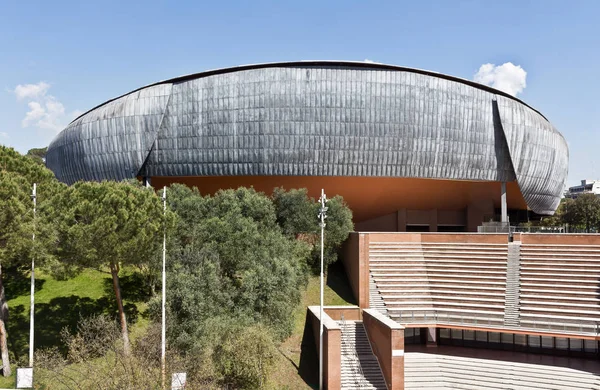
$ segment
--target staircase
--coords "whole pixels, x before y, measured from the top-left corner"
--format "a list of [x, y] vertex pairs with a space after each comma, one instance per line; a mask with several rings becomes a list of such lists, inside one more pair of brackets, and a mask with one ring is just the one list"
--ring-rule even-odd
[[373, 353], [366, 333], [361, 321], [347, 321], [341, 320], [339, 324], [341, 328], [342, 343], [341, 358], [341, 389], [387, 389], [386, 384], [377, 359]]
[[[568, 364], [568, 359], [553, 356], [531, 357], [529, 361], [525, 359], [514, 359], [510, 354], [497, 351], [476, 351], [483, 356], [471, 355], [455, 356], [451, 349], [443, 353], [408, 352], [405, 356], [405, 390], [446, 389], [497, 390], [501, 389], [524, 390], [546, 390], [550, 389], [573, 390], [600, 390], [600, 369], [594, 361], [574, 361]], [[464, 349], [457, 352], [468, 352]]]
[[519, 305], [520, 265], [520, 250], [521, 244], [518, 240], [517, 242], [508, 243], [507, 269], [505, 303], [504, 326], [511, 327], [515, 327], [519, 326]]
[[388, 316], [388, 312], [385, 305], [384, 301], [372, 275], [370, 273], [369, 288], [369, 307], [376, 310], [383, 315]]

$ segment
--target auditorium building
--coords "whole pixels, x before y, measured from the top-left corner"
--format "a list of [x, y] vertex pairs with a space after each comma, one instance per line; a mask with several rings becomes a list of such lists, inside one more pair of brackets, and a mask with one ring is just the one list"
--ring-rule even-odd
[[75, 119], [50, 144], [45, 162], [61, 181], [139, 179], [158, 187], [175, 182], [195, 186], [204, 194], [247, 185], [270, 194], [274, 187], [306, 188], [315, 199], [323, 187], [329, 197], [341, 194], [353, 211], [355, 228], [347, 240], [341, 257], [356, 306], [307, 307], [307, 323], [318, 349], [323, 324], [323, 384], [326, 389], [376, 389], [399, 390], [420, 388], [497, 389], [600, 389], [600, 234], [473, 233], [490, 219], [505, 224], [554, 213], [563, 194], [568, 166], [568, 148], [564, 138], [541, 113], [514, 97], [484, 85], [439, 73], [382, 64], [351, 62], [308, 61], [252, 65], [209, 71], [155, 83], [101, 104]]
[[147, 181], [157, 188], [176, 182], [198, 187], [202, 193], [211, 194], [220, 189], [250, 186], [270, 194], [274, 187], [307, 188], [311, 196], [318, 197], [322, 187], [329, 196], [342, 195], [353, 211], [357, 231], [475, 231], [482, 222], [492, 220], [515, 223], [530, 217], [555, 213], [567, 178], [568, 148], [564, 138], [541, 113], [511, 95], [471, 81], [428, 71], [374, 63], [327, 61], [304, 61], [250, 65], [203, 72], [154, 83], [103, 103], [75, 119], [49, 145], [46, 164], [65, 184], [81, 180], [118, 180], [136, 177]]

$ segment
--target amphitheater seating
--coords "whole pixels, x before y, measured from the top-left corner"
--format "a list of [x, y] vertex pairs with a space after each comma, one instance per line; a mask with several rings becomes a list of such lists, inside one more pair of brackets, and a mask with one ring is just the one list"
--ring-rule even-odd
[[542, 332], [559, 332], [563, 334], [596, 335], [600, 334], [600, 245], [558, 245], [509, 243], [382, 242], [369, 243], [369, 268], [372, 281], [370, 299], [377, 309], [404, 325], [450, 324], [486, 326], [508, 329], [525, 329]]
[[504, 322], [507, 258], [508, 244], [466, 243], [374, 242], [369, 245], [370, 272], [390, 317], [402, 323], [461, 323], [501, 326]]
[[576, 333], [600, 333], [600, 245], [565, 245], [521, 244], [520, 299], [520, 325], [527, 328], [554, 329]]

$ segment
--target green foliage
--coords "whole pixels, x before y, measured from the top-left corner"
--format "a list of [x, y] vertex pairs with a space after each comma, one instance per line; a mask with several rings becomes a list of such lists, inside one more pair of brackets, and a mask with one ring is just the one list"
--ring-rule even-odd
[[553, 216], [543, 218], [541, 222], [543, 226], [561, 226], [567, 224], [572, 228], [578, 229], [587, 232], [596, 231], [600, 231], [600, 197], [593, 194], [583, 194], [574, 199], [567, 198], [562, 200]]
[[36, 148], [30, 149], [25, 156], [30, 158], [38, 164], [44, 166], [45, 166], [45, 155], [46, 157], [48, 147], [43, 147], [45, 148]]
[[597, 231], [600, 227], [600, 198], [594, 194], [582, 194], [573, 202], [568, 202], [565, 206], [564, 218], [566, 222], [585, 230], [586, 232]]
[[56, 255], [61, 261], [61, 266], [70, 271], [79, 271], [85, 268], [99, 269], [112, 264], [138, 266], [150, 261], [158, 261], [156, 254], [161, 243], [163, 220], [163, 208], [161, 200], [152, 189], [124, 182], [107, 182], [79, 182], [67, 188], [52, 199], [52, 206], [47, 223], [55, 226], [58, 233], [56, 251]]
[[64, 331], [62, 341], [68, 348], [68, 353], [66, 357], [56, 349], [44, 349], [36, 352], [36, 363], [35, 388], [48, 389], [67, 389], [74, 390], [97, 389], [103, 390], [116, 389], [130, 390], [145, 389], [160, 389], [160, 372], [159, 361], [154, 352], [157, 344], [150, 345], [146, 343], [134, 342], [134, 353], [127, 353], [123, 345], [119, 340], [119, 330], [112, 319], [105, 316], [94, 316], [82, 320], [79, 324], [75, 333]]
[[[212, 197], [202, 197], [195, 191], [185, 190], [175, 184], [169, 193], [171, 205], [179, 216], [176, 233], [170, 243], [170, 250], [169, 307], [175, 315], [179, 347], [187, 349], [191, 348], [190, 340], [201, 340], [212, 324], [203, 323], [209, 312], [211, 316], [233, 317], [238, 322], [250, 324], [259, 321], [270, 325], [277, 338], [281, 338], [289, 334], [292, 324], [290, 314], [300, 298], [300, 291], [306, 282], [306, 269], [305, 260], [308, 254], [308, 246], [302, 242], [286, 238], [277, 227], [273, 205], [266, 196], [251, 189], [244, 189], [221, 191]], [[191, 333], [196, 336], [188, 338]]]
[[[33, 183], [37, 183], [37, 195], [38, 203], [42, 204], [64, 188], [55, 178], [52, 172], [12, 149], [4, 146], [0, 146], [0, 264], [4, 266], [15, 264], [28, 264], [35, 252], [38, 262], [42, 263], [47, 257], [46, 248], [53, 246], [51, 229], [42, 223], [33, 223], [33, 203], [31, 197]], [[34, 232], [38, 233], [36, 242], [32, 242], [32, 236]], [[46, 209], [42, 207], [39, 212], [44, 213]]]
[[266, 328], [259, 325], [245, 328], [239, 328], [225, 335], [215, 350], [214, 357], [215, 363], [225, 385], [235, 388], [252, 389], [264, 389], [269, 371], [274, 363], [277, 351], [273, 342]]
[[[320, 268], [320, 228], [318, 215], [320, 206], [315, 199], [309, 197], [306, 189], [285, 191], [281, 188], [276, 188], [273, 194], [273, 202], [275, 206], [278, 223], [285, 234], [291, 237], [299, 237], [312, 244], [313, 246], [309, 262], [310, 267], [315, 271]], [[352, 213], [341, 196], [335, 196], [327, 202], [327, 214], [325, 232], [324, 263], [325, 268], [337, 260], [339, 251], [343, 243], [354, 228], [352, 220]]]
[[282, 227], [283, 233], [291, 237], [294, 237], [300, 234], [317, 234], [319, 229], [318, 220], [318, 216], [319, 204], [313, 199], [309, 198], [307, 189], [292, 189], [288, 191], [282, 188], [275, 188], [272, 197], [276, 212], [277, 219], [277, 223]]

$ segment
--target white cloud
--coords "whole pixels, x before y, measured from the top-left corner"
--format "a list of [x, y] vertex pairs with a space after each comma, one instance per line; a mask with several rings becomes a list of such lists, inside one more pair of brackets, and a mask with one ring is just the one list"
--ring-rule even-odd
[[70, 120], [82, 113], [79, 109], [67, 114], [64, 105], [53, 96], [48, 93], [51, 85], [43, 81], [36, 84], [29, 84], [17, 85], [13, 91], [19, 101], [24, 100], [28, 100], [27, 105], [29, 109], [21, 123], [22, 127], [36, 127], [43, 130], [48, 130], [53, 133], [57, 133], [63, 129]]
[[364, 59], [363, 62], [370, 63], [376, 63], [375, 61], [368, 59]]
[[8, 133], [4, 132], [0, 132], [0, 138], [9, 138], [9, 137]]
[[515, 96], [523, 91], [526, 86], [526, 81], [527, 73], [522, 67], [509, 62], [508, 62], [498, 66], [489, 63], [481, 65], [478, 71], [474, 76], [474, 81], [483, 84], [487, 85], [505, 92], [513, 96]]
[[18, 100], [26, 99], [27, 98], [32, 99], [36, 99], [40, 97], [45, 95], [50, 87], [48, 83], [42, 81], [36, 84], [31, 84], [17, 85], [13, 92], [16, 94]]

